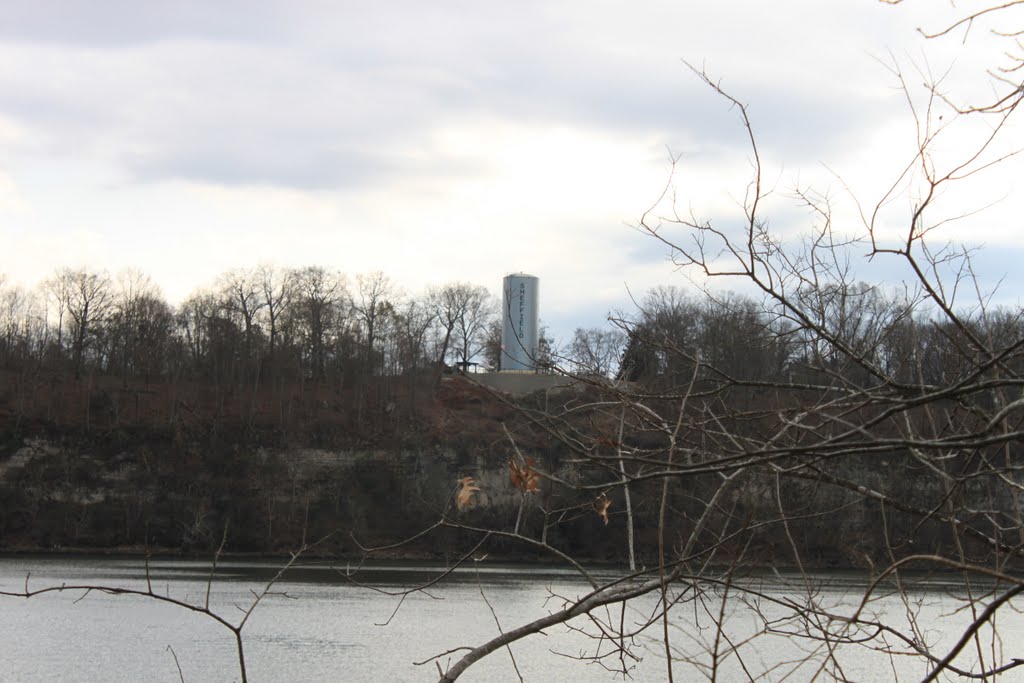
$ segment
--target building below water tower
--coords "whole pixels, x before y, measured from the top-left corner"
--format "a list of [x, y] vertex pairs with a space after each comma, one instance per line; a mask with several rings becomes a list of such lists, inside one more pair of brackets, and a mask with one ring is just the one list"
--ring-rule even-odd
[[499, 369], [503, 372], [535, 372], [537, 368], [537, 361], [539, 346], [539, 279], [532, 275], [516, 273], [505, 276], [503, 280], [503, 304], [501, 313], [503, 318]]

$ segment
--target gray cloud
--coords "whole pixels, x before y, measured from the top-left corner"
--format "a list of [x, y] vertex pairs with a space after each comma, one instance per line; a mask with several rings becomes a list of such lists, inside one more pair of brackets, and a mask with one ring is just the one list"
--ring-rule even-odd
[[228, 140], [196, 147], [177, 145], [126, 161], [126, 165], [139, 180], [148, 181], [172, 179], [206, 182], [228, 186], [280, 186], [310, 190], [350, 190], [384, 185], [405, 175], [428, 176], [440, 178], [472, 174], [480, 168], [467, 162], [430, 162], [390, 156], [361, 147], [346, 148], [337, 146], [319, 148], [308, 145], [292, 145], [279, 139], [274, 147], [262, 147]]
[[97, 46], [130, 45], [184, 37], [251, 40], [268, 39], [277, 33], [284, 19], [283, 6], [272, 2], [237, 0], [206, 2], [199, 0], [181, 0], [171, 3], [124, 0], [55, 0], [44, 2], [15, 2], [6, 4], [0, 24], [0, 40], [15, 42], [33, 42]]
[[[674, 151], [691, 151], [692, 139], [716, 153], [723, 147], [745, 145], [735, 114], [688, 73], [669, 46], [655, 44], [650, 51], [626, 50], [637, 38], [618, 34], [613, 23], [595, 26], [595, 36], [574, 29], [574, 18], [549, 11], [543, 3], [483, 9], [477, 4], [430, 5], [408, 2], [376, 7], [348, 3], [289, 11], [278, 3], [140, 3], [117, 0], [111, 2], [19, 3], [0, 26], [0, 41], [32, 47], [21, 74], [0, 73], [0, 111], [40, 130], [65, 154], [99, 155], [146, 181], [181, 178], [231, 185], [253, 183], [300, 188], [352, 187], [406, 173], [453, 174], [476, 171], [445, 159], [409, 161], [425, 153], [433, 129], [481, 118], [659, 136]], [[749, 102], [757, 131], [766, 145], [785, 149], [791, 163], [829, 158], [874, 122], [872, 117], [844, 105], [837, 92], [811, 92], [794, 85], [738, 83], [735, 94]]]

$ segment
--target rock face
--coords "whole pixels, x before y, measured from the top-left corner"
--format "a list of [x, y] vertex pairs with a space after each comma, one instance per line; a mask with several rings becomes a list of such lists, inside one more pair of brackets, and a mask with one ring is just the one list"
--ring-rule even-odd
[[[198, 443], [182, 445], [148, 434], [123, 436], [115, 442], [70, 434], [36, 437], [4, 461], [0, 474], [3, 497], [2, 543], [7, 548], [85, 548], [106, 549], [143, 546], [188, 551], [215, 550], [226, 528], [229, 550], [249, 552], [285, 552], [303, 541], [335, 533], [323, 547], [335, 552], [355, 549], [349, 531], [365, 546], [389, 542], [414, 533], [438, 516], [454, 483], [459, 455], [446, 448], [353, 450], [226, 443], [218, 446]], [[409, 552], [432, 552], [429, 546], [419, 546]]]
[[[70, 549], [101, 551], [152, 550], [210, 553], [222, 544], [231, 552], [287, 553], [307, 541], [321, 540], [315, 551], [337, 556], [416, 539], [384, 554], [408, 557], [459, 557], [481, 540], [484, 528], [519, 533], [583, 560], [621, 561], [627, 558], [625, 500], [620, 488], [576, 489], [565, 484], [597, 484], [610, 480], [608, 467], [582, 464], [578, 452], [526, 417], [521, 407], [554, 411], [559, 402], [591, 403], [580, 387], [516, 398], [517, 405], [461, 377], [369, 385], [344, 393], [323, 386], [273, 387], [248, 393], [235, 387], [220, 393], [207, 386], [125, 386], [90, 378], [88, 387], [62, 377], [28, 386], [8, 377], [0, 386], [0, 551]], [[891, 510], [884, 517], [876, 501], [879, 494], [897, 498], [910, 509], [931, 510], [947, 496], [931, 479], [920, 477], [910, 459], [875, 455], [836, 460], [830, 476], [862, 483], [863, 492], [799, 479], [785, 479], [777, 490], [773, 475], [751, 468], [719, 501], [696, 548], [716, 546], [719, 560], [789, 565], [787, 533], [800, 540], [805, 567], [853, 566], [888, 559], [881, 554], [938, 551], [951, 544], [946, 524]], [[674, 543], [689, 534], [719, 482], [718, 474], [695, 474], [670, 480], [666, 537]], [[656, 554], [661, 479], [632, 484], [636, 556], [649, 564]], [[506, 537], [490, 537], [485, 552], [509, 559], [551, 558], [535, 544]], [[541, 476], [536, 492], [515, 489], [508, 464], [512, 456], [534, 458], [537, 470], [563, 483], [556, 485]], [[479, 489], [460, 510], [454, 499], [461, 477], [472, 477]], [[787, 529], [774, 522], [779, 514], [776, 490], [792, 516]], [[584, 417], [587, 427], [614, 434], [596, 413]], [[737, 524], [753, 530], [733, 547], [727, 538]], [[965, 489], [962, 494], [1005, 506], [1013, 503]], [[594, 500], [607, 494], [607, 525]], [[418, 534], [441, 520], [448, 522], [427, 534]], [[97, 411], [98, 404], [118, 409]]]
[[[306, 540], [325, 539], [318, 548], [327, 553], [356, 553], [359, 547], [390, 544], [417, 533], [446, 514], [484, 524], [514, 522], [521, 497], [509, 484], [506, 464], [512, 446], [504, 439], [501, 422], [517, 420], [516, 412], [483, 389], [457, 376], [398, 387], [369, 386], [359, 395], [336, 393], [320, 387], [279, 388], [277, 393], [209, 395], [209, 387], [117, 387], [92, 377], [88, 388], [60, 377], [34, 386], [28, 410], [14, 410], [26, 389], [13, 380], [0, 396], [0, 549], [120, 549], [145, 547], [202, 553], [216, 549], [226, 533], [227, 549], [239, 552], [287, 552]], [[444, 555], [454, 538], [473, 534], [441, 531], [402, 548], [403, 555]], [[457, 511], [452, 502], [457, 480], [472, 474], [483, 487], [470, 510]], [[517, 436], [532, 454], [552, 448], [528, 428]], [[118, 409], [97, 411], [98, 404]]]

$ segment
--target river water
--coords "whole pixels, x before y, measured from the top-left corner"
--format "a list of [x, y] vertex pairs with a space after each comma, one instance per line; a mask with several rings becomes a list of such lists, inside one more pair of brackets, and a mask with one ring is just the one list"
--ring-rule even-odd
[[[530, 565], [510, 567], [483, 562], [403, 601], [348, 581], [333, 567], [308, 564], [288, 573], [254, 611], [242, 631], [250, 681], [431, 681], [458, 653], [416, 665], [453, 648], [482, 644], [499, 633], [559, 609], [562, 599], [585, 595], [588, 586], [572, 572]], [[0, 598], [0, 681], [239, 681], [234, 634], [205, 616], [146, 598], [66, 591], [30, 599]], [[828, 645], [786, 635], [785, 613], [771, 600], [806, 599], [802, 582], [775, 577], [750, 583], [768, 597], [740, 599], [735, 589], [723, 604], [721, 592], [676, 607], [669, 634], [675, 648], [676, 680], [703, 680], [716, 650], [715, 620], [724, 620], [729, 639], [717, 639], [721, 667], [718, 681], [744, 680], [761, 673], [765, 680], [812, 680]], [[598, 662], [581, 662], [579, 658], [608, 652], [608, 642], [593, 638], [595, 627], [583, 619], [571, 624], [584, 632], [559, 625], [476, 662], [461, 681], [496, 681], [530, 681], [622, 681]], [[0, 557], [0, 590], [24, 590], [50, 586], [92, 584], [145, 588], [144, 562], [137, 558], [42, 558]], [[931, 645], [948, 647], [971, 617], [959, 597], [940, 581], [917, 586], [903, 598], [891, 593], [872, 602], [865, 611], [900, 626]], [[272, 562], [223, 562], [210, 586], [210, 608], [236, 624], [275, 568]], [[836, 674], [857, 681], [920, 680], [927, 670], [916, 658], [886, 655], [867, 648], [846, 646], [837, 654], [840, 670], [826, 668], [820, 680], [832, 680]], [[205, 602], [209, 563], [162, 559], [151, 564], [150, 579], [156, 592], [196, 604]], [[819, 604], [836, 613], [851, 613], [864, 592], [860, 577], [835, 573], [817, 578], [811, 587]], [[635, 659], [627, 660], [634, 681], [657, 681], [666, 679], [660, 624], [633, 637]], [[987, 629], [982, 658], [1024, 656], [1024, 617], [1009, 606], [996, 615], [997, 639]], [[409, 587], [437, 575], [437, 568], [410, 563], [379, 566], [358, 576], [381, 591]], [[617, 607], [598, 616], [628, 627], [645, 623], [656, 608], [655, 597], [639, 600], [623, 613]], [[977, 661], [978, 650], [969, 648], [957, 662]], [[1008, 674], [1006, 680], [1024, 680], [1020, 669]]]

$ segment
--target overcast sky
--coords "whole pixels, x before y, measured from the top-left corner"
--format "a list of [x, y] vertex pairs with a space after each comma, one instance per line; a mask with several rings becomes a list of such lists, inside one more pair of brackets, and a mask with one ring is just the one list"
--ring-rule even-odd
[[[0, 1], [0, 274], [31, 287], [61, 266], [143, 270], [174, 304], [233, 267], [322, 265], [352, 274], [380, 269], [415, 295], [429, 284], [465, 279], [499, 292], [502, 275], [519, 270], [541, 277], [541, 316], [563, 336], [573, 327], [601, 325], [605, 314], [655, 284], [687, 284], [669, 263], [667, 249], [631, 228], [658, 197], [668, 178], [670, 155], [679, 155], [675, 186], [677, 202], [710, 218], [733, 212], [749, 178], [749, 154], [737, 117], [686, 69], [682, 60], [701, 65], [748, 106], [777, 201], [767, 206], [774, 229], [796, 235], [812, 218], [786, 196], [794, 187], [814, 184], [851, 207], [844, 184], [865, 204], [872, 204], [913, 153], [914, 123], [885, 61], [923, 64], [977, 82], [985, 33], [977, 29], [965, 49], [957, 39], [925, 44], [914, 28], [942, 24], [946, 4], [916, 0], [894, 8], [868, 0], [696, 1], [521, 0], [517, 2], [443, 1], [139, 2], [135, 0]], [[1011, 170], [985, 179], [975, 202], [998, 204], [950, 233], [950, 238], [988, 246], [981, 263], [992, 282], [1006, 274], [1002, 299], [1018, 303], [1016, 266], [1024, 252]], [[874, 266], [864, 273], [899, 282], [900, 272]]]

